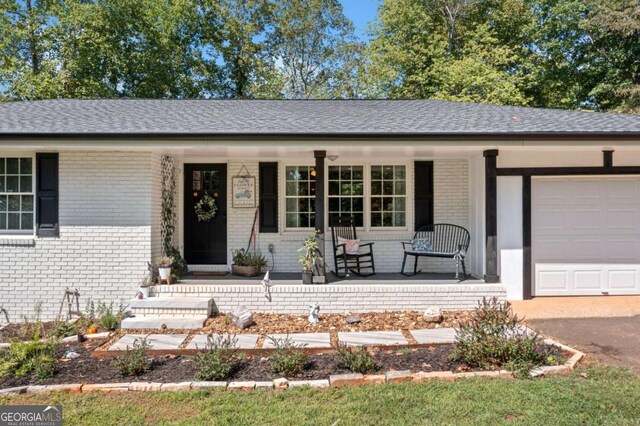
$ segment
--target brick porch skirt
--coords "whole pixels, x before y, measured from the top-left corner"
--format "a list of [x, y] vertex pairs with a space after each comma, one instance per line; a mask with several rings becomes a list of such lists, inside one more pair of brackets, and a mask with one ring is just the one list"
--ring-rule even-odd
[[232, 308], [242, 305], [255, 312], [263, 312], [297, 314], [307, 314], [309, 304], [319, 303], [322, 313], [354, 313], [411, 310], [423, 310], [431, 306], [437, 306], [444, 310], [462, 310], [474, 308], [483, 297], [497, 297], [501, 300], [506, 300], [506, 288], [504, 284], [370, 284], [342, 284], [306, 285], [284, 284], [271, 287], [269, 301], [258, 281], [254, 284], [182, 284], [155, 286], [153, 294], [160, 297], [200, 297], [213, 298], [218, 312], [229, 312]]

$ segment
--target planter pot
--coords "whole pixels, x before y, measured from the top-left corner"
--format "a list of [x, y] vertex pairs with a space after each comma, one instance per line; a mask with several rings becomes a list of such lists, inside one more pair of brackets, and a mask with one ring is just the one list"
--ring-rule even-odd
[[233, 264], [232, 267], [232, 274], [239, 276], [252, 277], [260, 275], [261, 271], [261, 267], [251, 266], [241, 266]]
[[302, 283], [305, 284], [313, 284], [313, 273], [309, 272], [308, 273], [304, 272], [302, 274]]
[[149, 296], [149, 287], [139, 287], [139, 293], [143, 295], [142, 296], [143, 299], [147, 299]]
[[324, 275], [314, 275], [313, 278], [313, 284], [326, 284], [326, 276]]
[[168, 268], [158, 268], [159, 275], [162, 280], [167, 280], [169, 277], [171, 273], [171, 269], [170, 267]]

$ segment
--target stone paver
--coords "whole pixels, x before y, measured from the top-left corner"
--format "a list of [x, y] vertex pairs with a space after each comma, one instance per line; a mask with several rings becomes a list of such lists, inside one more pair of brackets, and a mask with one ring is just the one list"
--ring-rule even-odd
[[[259, 336], [251, 334], [240, 334], [236, 335], [237, 339], [235, 347], [239, 349], [254, 349], [258, 340]], [[207, 341], [207, 335], [195, 335], [188, 345], [187, 344], [186, 349], [205, 349]], [[221, 335], [213, 335], [214, 339]]]
[[164, 350], [178, 349], [179, 346], [184, 342], [188, 335], [186, 334], [151, 334], [147, 336], [147, 341], [150, 345], [151, 349]]
[[373, 346], [396, 345], [407, 345], [408, 341], [404, 337], [401, 331], [377, 331], [373, 332], [338, 332], [338, 339], [341, 344], [345, 344], [349, 346]]
[[120, 338], [120, 339], [110, 346], [108, 350], [112, 351], [121, 350], [125, 350], [128, 348], [126, 347], [133, 348], [134, 340], [146, 337], [146, 334], [126, 334]]
[[[304, 345], [305, 348], [330, 348], [331, 346], [329, 333], [294, 333], [288, 335], [292, 342], [298, 345]], [[275, 346], [269, 337], [276, 339], [284, 339], [288, 336], [285, 334], [275, 334], [267, 336], [262, 347], [267, 348], [272, 348]]]
[[456, 332], [454, 328], [436, 328], [434, 329], [410, 330], [411, 334], [418, 344], [447, 343], [453, 343], [455, 340]]

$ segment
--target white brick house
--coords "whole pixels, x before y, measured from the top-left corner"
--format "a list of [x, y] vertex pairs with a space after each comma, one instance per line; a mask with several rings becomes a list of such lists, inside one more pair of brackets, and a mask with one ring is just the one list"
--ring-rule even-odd
[[[257, 283], [215, 281], [158, 288], [160, 295], [210, 295], [222, 311], [240, 303], [257, 310], [301, 312], [311, 300], [320, 302], [328, 312], [421, 308], [436, 304], [448, 309], [472, 307], [483, 295], [514, 299], [551, 295], [640, 294], [640, 117], [620, 115], [531, 109], [432, 101], [224, 101], [64, 100], [0, 104], [0, 304], [15, 322], [42, 300], [45, 318], [55, 316], [65, 287], [78, 288], [84, 299], [115, 301], [131, 299], [147, 271], [146, 263], [161, 255], [162, 158], [172, 159], [177, 183], [175, 244], [185, 255], [192, 270], [226, 271], [230, 268], [232, 250], [247, 246], [257, 209], [268, 196], [261, 193], [261, 167], [273, 167], [269, 176], [276, 191], [268, 213], [276, 216], [268, 228], [258, 219], [255, 248], [267, 256], [273, 272], [299, 273], [297, 249], [315, 227], [314, 216], [324, 216], [327, 267], [333, 269], [329, 216], [334, 214], [358, 216], [360, 242], [373, 242], [377, 280], [337, 282], [319, 286], [303, 286], [293, 281], [273, 288], [272, 301], [267, 301]], [[427, 208], [433, 223], [451, 223], [468, 229], [472, 237], [466, 260], [470, 279], [459, 283], [453, 280], [453, 259], [420, 259], [420, 269], [429, 274], [399, 279], [403, 255], [401, 241], [410, 241], [417, 226], [416, 211]], [[193, 225], [193, 200], [202, 196], [196, 186], [224, 183], [214, 189], [218, 197], [217, 228], [209, 234]], [[255, 178], [256, 208], [234, 207], [232, 180], [239, 175]], [[417, 163], [431, 164], [429, 182], [415, 177]], [[313, 203], [319, 179], [324, 185], [324, 207]], [[432, 204], [426, 207], [415, 196], [428, 192]], [[359, 191], [347, 194], [340, 188], [345, 184]], [[293, 172], [301, 181], [289, 179]]]

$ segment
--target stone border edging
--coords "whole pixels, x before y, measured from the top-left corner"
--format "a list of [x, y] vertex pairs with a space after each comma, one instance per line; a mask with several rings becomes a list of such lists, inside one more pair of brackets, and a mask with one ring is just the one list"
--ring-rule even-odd
[[[99, 384], [67, 384], [45, 385], [31, 385], [0, 389], [0, 396], [5, 396], [21, 394], [39, 394], [52, 392], [87, 393], [101, 392], [106, 393], [183, 391], [216, 388], [223, 388], [248, 391], [254, 389], [265, 388], [278, 390], [306, 386], [314, 388], [323, 388], [347, 386], [356, 386], [368, 384], [390, 384], [406, 382], [414, 382], [419, 383], [434, 380], [443, 380], [454, 381], [458, 379], [477, 377], [487, 377], [514, 378], [511, 372], [504, 370], [452, 373], [451, 371], [421, 372], [412, 373], [410, 370], [390, 371], [385, 373], [364, 375], [357, 373], [330, 375], [328, 379], [304, 380], [289, 380], [285, 378], [280, 378], [269, 381], [200, 381], [173, 383], [145, 382], [107, 383]], [[544, 343], [556, 346], [573, 354], [563, 365], [538, 367], [529, 373], [533, 377], [557, 374], [561, 372], [573, 370], [579, 361], [586, 355], [582, 352], [550, 339], [545, 339]]]

